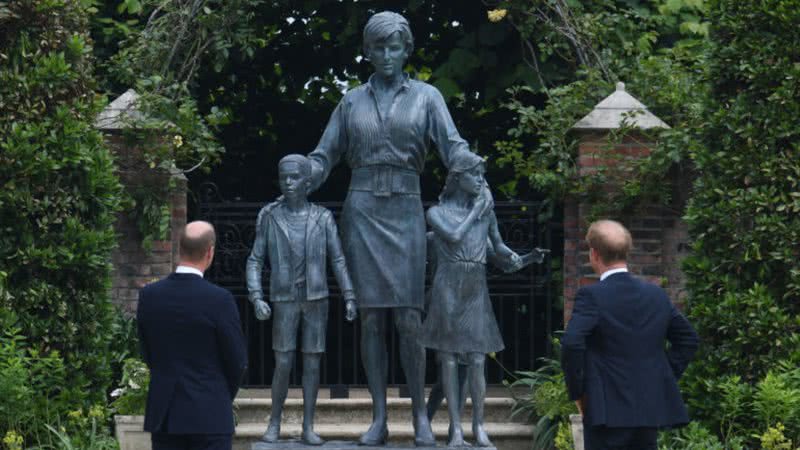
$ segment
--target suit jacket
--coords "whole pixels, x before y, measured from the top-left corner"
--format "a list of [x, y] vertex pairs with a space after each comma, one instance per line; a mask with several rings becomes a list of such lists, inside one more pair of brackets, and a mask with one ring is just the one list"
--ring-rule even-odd
[[[573, 313], [562, 340], [562, 364], [570, 398], [576, 400], [585, 396], [584, 423], [589, 426], [600, 425], [611, 427], [671, 427], [686, 424], [689, 420], [677, 383], [697, 349], [699, 341], [696, 332], [660, 287], [641, 281], [627, 273], [616, 273], [597, 283], [580, 289], [576, 296]], [[665, 345], [667, 340], [672, 345], [667, 349]]]
[[174, 273], [166, 278], [146, 286], [140, 291], [137, 313], [139, 338], [143, 357], [150, 369], [150, 382], [146, 408], [144, 430], [152, 432], [163, 432], [173, 434], [225, 434], [234, 432], [232, 403], [247, 366], [246, 345], [235, 300], [230, 292], [213, 284], [194, 274]]
[[[292, 272], [291, 253], [285, 203], [266, 205], [259, 213], [256, 225], [256, 235], [253, 247], [247, 262], [247, 285], [251, 301], [264, 299], [260, 280], [266, 255], [270, 265], [270, 299], [274, 302], [294, 300], [294, 276]], [[310, 203], [305, 238], [306, 290], [306, 300], [315, 300], [327, 298], [329, 294], [327, 281], [326, 260], [330, 258], [332, 268], [345, 299], [354, 298], [352, 283], [346, 265], [336, 225], [331, 212], [323, 207]]]

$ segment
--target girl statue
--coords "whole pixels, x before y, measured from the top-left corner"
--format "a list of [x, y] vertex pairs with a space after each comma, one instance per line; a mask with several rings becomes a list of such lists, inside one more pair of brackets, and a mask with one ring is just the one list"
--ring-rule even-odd
[[504, 347], [489, 297], [486, 278], [487, 247], [490, 243], [494, 248], [496, 259], [505, 260], [515, 271], [523, 266], [522, 258], [504, 244], [500, 235], [492, 203], [487, 197], [483, 160], [474, 154], [465, 152], [457, 156], [452, 163], [439, 203], [427, 210], [427, 220], [433, 231], [433, 244], [429, 251], [435, 252], [436, 266], [432, 287], [429, 312], [422, 326], [421, 344], [436, 351], [441, 368], [442, 382], [450, 416], [449, 446], [464, 446], [464, 439], [460, 421], [458, 368], [459, 358], [468, 362], [467, 381], [473, 404], [473, 431], [477, 447], [493, 446], [483, 427], [483, 407], [486, 385], [484, 373], [485, 354], [501, 351]]

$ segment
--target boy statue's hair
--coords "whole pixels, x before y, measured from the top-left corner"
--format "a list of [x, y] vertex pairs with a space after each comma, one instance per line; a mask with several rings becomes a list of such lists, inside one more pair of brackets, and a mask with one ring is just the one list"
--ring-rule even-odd
[[286, 163], [294, 163], [298, 164], [300, 168], [303, 175], [307, 177], [311, 175], [311, 161], [306, 156], [298, 154], [290, 154], [283, 157], [279, 162], [278, 167]]

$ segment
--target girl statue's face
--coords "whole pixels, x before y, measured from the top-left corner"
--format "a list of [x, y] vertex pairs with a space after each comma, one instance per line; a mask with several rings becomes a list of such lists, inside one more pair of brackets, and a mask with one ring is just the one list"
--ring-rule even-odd
[[400, 32], [395, 32], [386, 39], [382, 41], [374, 42], [369, 46], [368, 57], [375, 69], [376, 73], [384, 77], [389, 78], [396, 76], [402, 73], [405, 62], [409, 55]]
[[480, 165], [458, 175], [458, 188], [471, 195], [476, 196], [480, 194], [484, 185], [484, 180], [483, 175], [484, 171], [482, 166]]

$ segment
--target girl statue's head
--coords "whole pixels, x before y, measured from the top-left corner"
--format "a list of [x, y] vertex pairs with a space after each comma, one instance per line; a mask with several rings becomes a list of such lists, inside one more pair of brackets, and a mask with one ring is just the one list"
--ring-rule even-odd
[[470, 152], [461, 152], [453, 159], [445, 184], [445, 186], [439, 198], [443, 202], [450, 198], [455, 192], [459, 190], [470, 196], [476, 196], [480, 194], [485, 184], [483, 176], [485, 169], [485, 164], [482, 158]]

